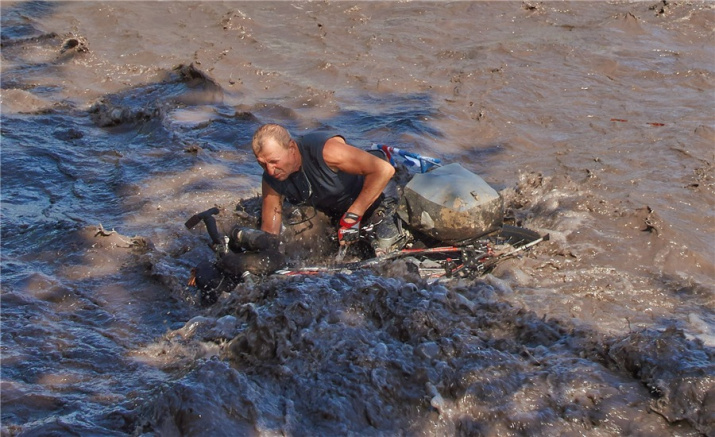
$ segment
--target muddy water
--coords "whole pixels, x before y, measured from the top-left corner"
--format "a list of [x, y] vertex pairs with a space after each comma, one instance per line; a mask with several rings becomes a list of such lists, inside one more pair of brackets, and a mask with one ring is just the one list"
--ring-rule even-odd
[[[598, 435], [706, 435], [715, 433], [715, 313], [715, 201], [714, 44], [715, 8], [708, 2], [646, 2], [292, 2], [2, 2], [2, 435]], [[240, 285], [211, 308], [202, 308], [186, 282], [191, 267], [212, 256], [203, 230], [187, 231], [182, 223], [193, 214], [218, 204], [229, 215], [239, 201], [256, 196], [261, 175], [248, 146], [254, 129], [266, 121], [283, 123], [296, 134], [316, 128], [333, 127], [360, 148], [377, 141], [460, 164], [480, 175], [503, 194], [508, 212], [519, 224], [550, 235], [550, 241], [478, 280], [429, 284], [413, 276], [398, 262], [373, 272], [268, 280]]]

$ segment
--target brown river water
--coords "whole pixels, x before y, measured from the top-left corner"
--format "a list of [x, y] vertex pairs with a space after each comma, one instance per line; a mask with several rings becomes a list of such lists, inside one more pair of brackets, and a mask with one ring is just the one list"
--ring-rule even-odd
[[[598, 2], [328, 2], [82, 2], [4, 1], [0, 4], [2, 63], [2, 281], [1, 435], [312, 436], [316, 435], [493, 436], [715, 436], [715, 3], [686, 1]], [[191, 267], [212, 256], [205, 230], [184, 228], [187, 217], [218, 204], [226, 212], [259, 193], [261, 171], [249, 147], [254, 129], [266, 122], [284, 123], [294, 134], [332, 127], [359, 148], [379, 142], [456, 163], [478, 174], [503, 195], [507, 214], [519, 224], [551, 238], [479, 279], [424, 282], [398, 262], [373, 271], [268, 279], [241, 284], [211, 307], [202, 307], [187, 281]]]

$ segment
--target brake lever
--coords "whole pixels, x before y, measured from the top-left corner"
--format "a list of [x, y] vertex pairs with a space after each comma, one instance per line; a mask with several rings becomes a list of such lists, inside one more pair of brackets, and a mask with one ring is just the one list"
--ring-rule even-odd
[[337, 254], [335, 260], [337, 263], [341, 263], [343, 260], [347, 252], [348, 245], [341, 245]]

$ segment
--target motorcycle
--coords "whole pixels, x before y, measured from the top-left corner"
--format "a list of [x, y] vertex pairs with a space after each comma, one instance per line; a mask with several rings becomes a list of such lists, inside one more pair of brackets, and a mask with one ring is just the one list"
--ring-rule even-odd
[[413, 271], [429, 281], [457, 278], [474, 278], [492, 271], [501, 261], [516, 256], [549, 238], [532, 230], [504, 223], [502, 197], [478, 176], [455, 164], [444, 166], [436, 159], [428, 158], [387, 146], [377, 147], [396, 166], [395, 157], [402, 157], [403, 161], [419, 167], [421, 172], [410, 176], [409, 182], [399, 188], [397, 203], [384, 219], [395, 218], [399, 233], [390, 236], [380, 235], [379, 226], [368, 226], [361, 229], [359, 242], [374, 249], [356, 261], [344, 262], [346, 246], [342, 246], [335, 260], [324, 265], [308, 266], [289, 262], [281, 252], [279, 237], [256, 229], [243, 226], [234, 226], [226, 236], [218, 231], [215, 217], [219, 212], [218, 208], [212, 208], [191, 217], [185, 224], [187, 229], [192, 229], [201, 222], [205, 223], [217, 260], [201, 262], [192, 272], [189, 284], [201, 290], [201, 303], [213, 304], [223, 292], [232, 290], [240, 282], [270, 275], [283, 276], [310, 275], [341, 272], [347, 273], [371, 268], [400, 259]]

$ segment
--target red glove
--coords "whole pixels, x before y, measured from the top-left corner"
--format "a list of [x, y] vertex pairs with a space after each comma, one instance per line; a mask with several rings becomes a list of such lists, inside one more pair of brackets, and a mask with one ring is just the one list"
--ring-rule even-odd
[[338, 239], [341, 245], [350, 244], [358, 240], [360, 228], [360, 221], [362, 217], [350, 212], [346, 212], [340, 220], [340, 226], [338, 230]]

